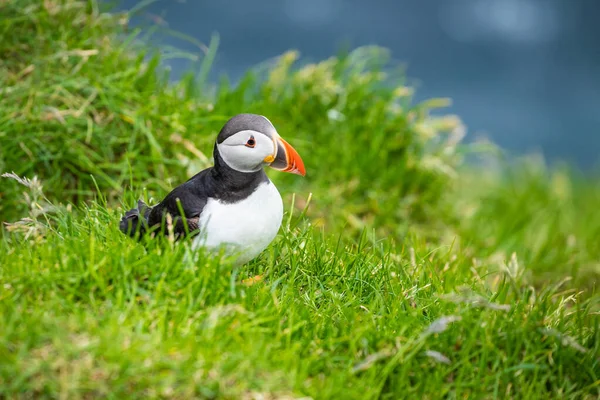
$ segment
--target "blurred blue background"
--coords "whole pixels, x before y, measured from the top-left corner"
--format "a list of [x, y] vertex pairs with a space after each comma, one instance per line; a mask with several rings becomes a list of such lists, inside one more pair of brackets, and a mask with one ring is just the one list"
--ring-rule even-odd
[[[468, 128], [468, 140], [484, 135], [514, 154], [540, 150], [549, 161], [566, 160], [584, 169], [600, 165], [600, 23], [600, 1], [596, 0], [361, 0], [269, 0], [259, 1], [237, 0], [163, 0], [148, 4], [131, 22], [146, 29], [157, 25], [186, 34], [206, 44], [214, 32], [220, 34], [220, 43], [213, 71], [226, 74], [235, 81], [249, 68], [291, 49], [299, 50], [303, 60], [319, 61], [337, 53], [342, 49], [375, 44], [390, 49], [395, 62], [406, 66], [409, 83], [416, 86], [417, 100], [433, 97], [449, 97], [454, 100], [450, 111], [461, 116]], [[158, 41], [199, 53], [199, 48], [161, 32], [159, 28]], [[168, 61], [176, 78], [191, 65], [181, 58]], [[139, 0], [122, 0], [117, 8], [130, 9], [139, 4]]]

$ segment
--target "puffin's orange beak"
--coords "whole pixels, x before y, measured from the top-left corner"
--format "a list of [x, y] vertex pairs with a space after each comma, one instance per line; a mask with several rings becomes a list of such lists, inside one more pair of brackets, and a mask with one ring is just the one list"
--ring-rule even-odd
[[304, 176], [306, 172], [303, 161], [297, 151], [288, 143], [285, 140], [278, 136], [275, 140], [277, 147], [276, 155], [270, 165], [273, 168], [284, 172], [288, 172]]

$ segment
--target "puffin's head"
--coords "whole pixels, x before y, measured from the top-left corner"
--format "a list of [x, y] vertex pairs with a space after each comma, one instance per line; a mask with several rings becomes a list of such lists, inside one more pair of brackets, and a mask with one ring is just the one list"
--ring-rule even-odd
[[222, 128], [217, 138], [216, 147], [222, 159], [229, 167], [241, 172], [255, 172], [268, 165], [273, 168], [285, 172], [289, 172], [305, 176], [305, 170], [303, 161], [295, 149], [280, 137], [273, 125], [266, 117], [253, 114], [240, 114], [231, 118]]

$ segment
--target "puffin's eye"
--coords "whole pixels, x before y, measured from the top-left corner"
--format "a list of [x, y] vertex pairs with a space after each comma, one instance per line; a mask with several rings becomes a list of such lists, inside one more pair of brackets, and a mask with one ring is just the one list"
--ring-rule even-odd
[[256, 143], [254, 138], [252, 135], [248, 140], [245, 145], [247, 147], [254, 148]]

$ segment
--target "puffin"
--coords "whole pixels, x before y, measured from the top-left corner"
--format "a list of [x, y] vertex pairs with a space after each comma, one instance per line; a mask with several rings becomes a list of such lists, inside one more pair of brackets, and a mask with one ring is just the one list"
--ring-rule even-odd
[[275, 238], [281, 225], [283, 216], [283, 203], [280, 193], [264, 171], [266, 166], [281, 171], [305, 176], [304, 163], [297, 151], [279, 135], [272, 123], [265, 116], [245, 113], [234, 116], [225, 123], [215, 141], [213, 153], [214, 165], [201, 171], [174, 189], [158, 204], [149, 206], [139, 199], [136, 207], [126, 212], [121, 218], [119, 226], [122, 232], [132, 237], [151, 231], [167, 234], [169, 230], [177, 238], [193, 236], [192, 249], [202, 247], [214, 252], [224, 248], [226, 254], [232, 256], [235, 264], [244, 264], [257, 257]]

